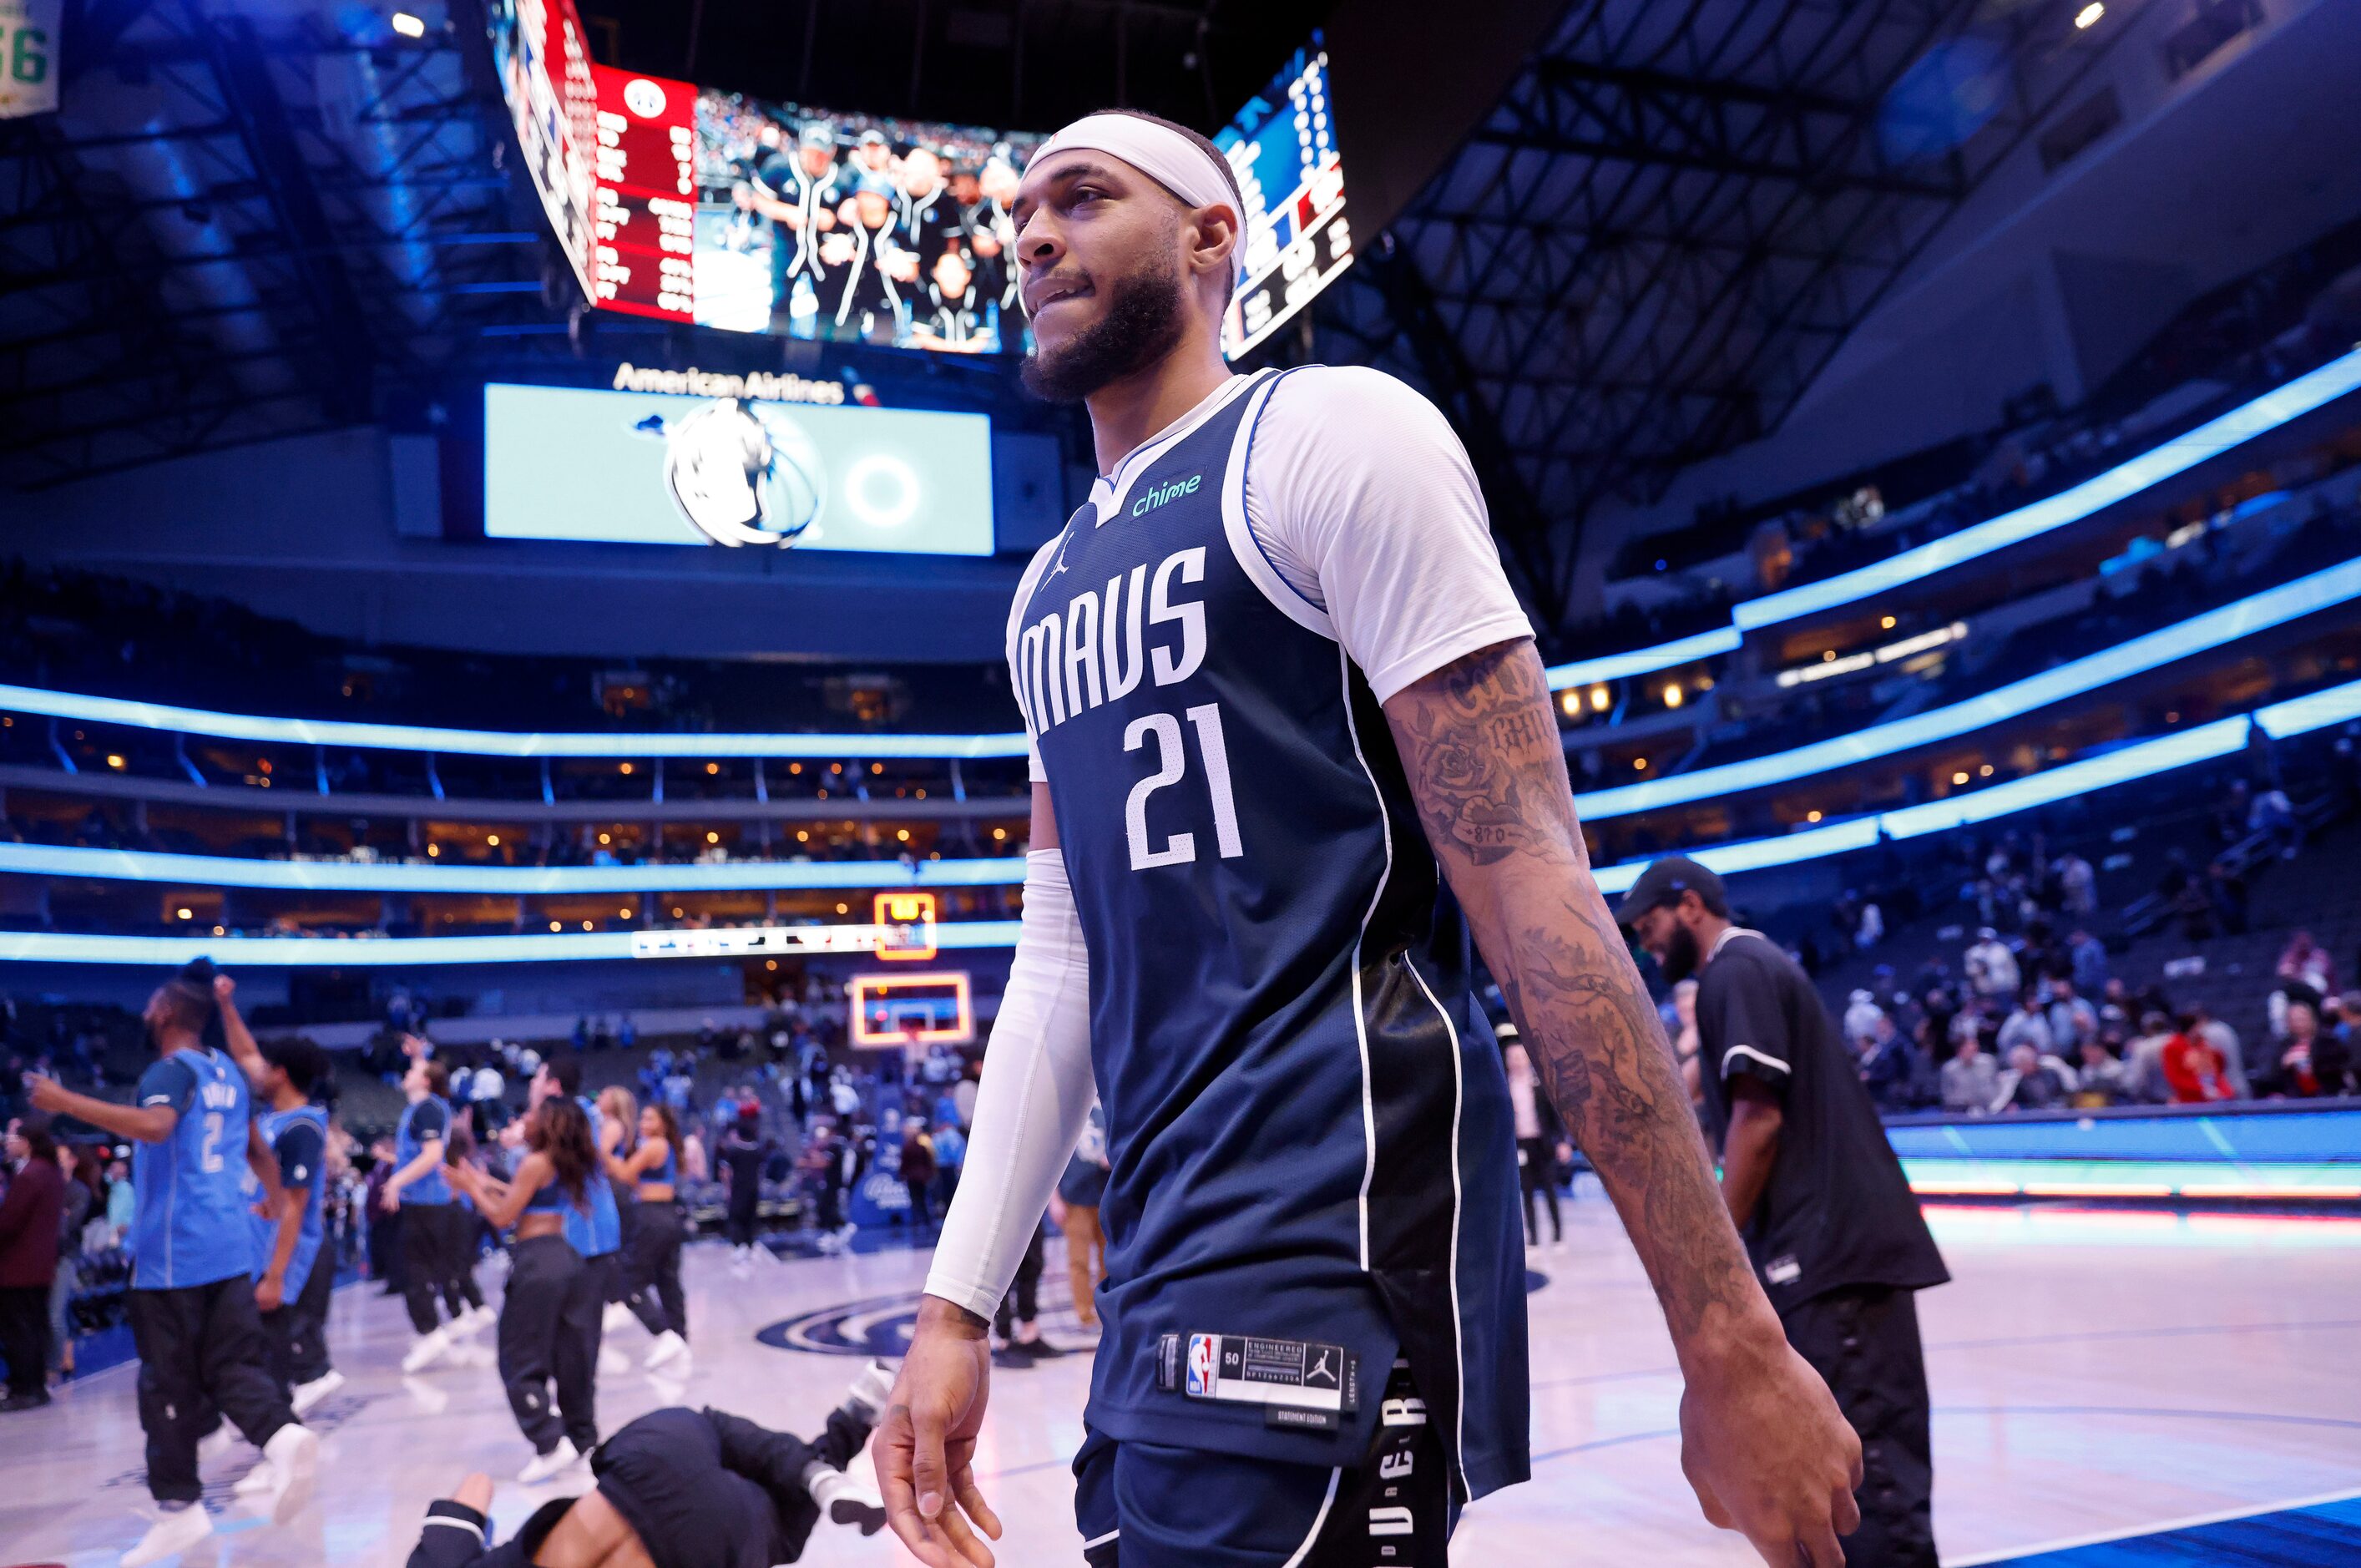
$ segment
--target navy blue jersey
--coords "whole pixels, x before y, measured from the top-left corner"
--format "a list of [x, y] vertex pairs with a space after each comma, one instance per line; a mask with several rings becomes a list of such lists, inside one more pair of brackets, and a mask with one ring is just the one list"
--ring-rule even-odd
[[[1089, 1423], [1110, 1437], [1327, 1465], [1356, 1464], [1367, 1451], [1395, 1356], [1405, 1355], [1467, 1497], [1527, 1475], [1527, 1382], [1522, 1261], [1510, 1105], [1499, 1052], [1471, 1002], [1467, 930], [1424, 839], [1382, 710], [1319, 609], [1285, 587], [1259, 549], [1244, 511], [1256, 424], [1279, 375], [1265, 372], [1125, 462], [1110, 493], [1084, 508], [1026, 575], [1011, 631], [1015, 680], [1049, 784], [1090, 959], [1093, 1055], [1107, 1133], [1105, 1335], [1094, 1365]], [[1360, 1398], [1328, 1425], [1281, 1420], [1269, 1404], [1190, 1396], [1202, 1336], [1341, 1346], [1356, 1360]], [[1186, 1388], [1158, 1365], [1172, 1338], [1191, 1349]]]
[[[264, 1110], [256, 1115], [256, 1123], [278, 1159], [282, 1185], [291, 1199], [303, 1204], [303, 1215], [283, 1281], [283, 1299], [291, 1301], [303, 1288], [321, 1248], [324, 1234], [323, 1201], [324, 1192], [328, 1118], [324, 1108], [308, 1103], [291, 1111]], [[267, 1271], [277, 1245], [278, 1222], [252, 1214], [256, 1249], [253, 1268], [258, 1278]]]
[[[440, 1097], [429, 1095], [406, 1106], [397, 1125], [395, 1162], [397, 1170], [404, 1168], [418, 1157], [427, 1140], [447, 1140], [451, 1117], [449, 1103]], [[439, 1163], [434, 1168], [404, 1187], [399, 1200], [404, 1205], [438, 1205], [450, 1203], [454, 1192]]]
[[136, 1204], [133, 1229], [134, 1289], [178, 1289], [251, 1274], [253, 1255], [247, 1158], [250, 1094], [244, 1074], [227, 1056], [210, 1047], [180, 1050], [150, 1066], [139, 1082], [135, 1100], [142, 1108], [169, 1106], [179, 1113], [174, 1130], [162, 1143], [134, 1145], [133, 1179]]

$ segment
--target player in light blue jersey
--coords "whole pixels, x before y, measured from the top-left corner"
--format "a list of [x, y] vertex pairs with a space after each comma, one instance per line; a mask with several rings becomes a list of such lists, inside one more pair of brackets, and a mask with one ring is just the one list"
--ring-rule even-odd
[[256, 1092], [269, 1107], [257, 1118], [276, 1158], [290, 1200], [276, 1223], [257, 1217], [258, 1301], [271, 1344], [271, 1369], [299, 1416], [343, 1385], [343, 1376], [333, 1369], [325, 1343], [325, 1321], [334, 1285], [335, 1260], [324, 1229], [324, 1202], [326, 1189], [330, 1124], [327, 1110], [312, 1099], [328, 1075], [325, 1055], [317, 1046], [302, 1039], [276, 1039], [259, 1047], [259, 1072], [248, 1069]]
[[198, 1472], [198, 1442], [223, 1415], [264, 1453], [254, 1491], [267, 1495], [274, 1523], [291, 1521], [308, 1501], [317, 1466], [318, 1439], [298, 1422], [267, 1367], [268, 1343], [256, 1301], [254, 1234], [243, 1171], [260, 1182], [266, 1210], [275, 1216], [287, 1200], [278, 1161], [253, 1119], [247, 1080], [229, 1056], [203, 1043], [218, 1014], [212, 966], [200, 959], [157, 989], [143, 1017], [159, 1058], [143, 1075], [130, 1107], [72, 1092], [37, 1074], [26, 1078], [35, 1105], [134, 1141], [134, 1271], [127, 1309], [139, 1359], [138, 1408], [147, 1440], [148, 1483], [160, 1512], [146, 1537], [120, 1560], [133, 1568], [183, 1552], [213, 1532]]
[[893, 1528], [929, 1568], [987, 1564], [997, 1525], [972, 1467], [992, 1368], [986, 1330], [1094, 1098], [1104, 1101], [1109, 1157], [1103, 1322], [1077, 1469], [1077, 1526], [1092, 1568], [1440, 1564], [1461, 1506], [1529, 1475], [1524, 1301], [1511, 1098], [1472, 984], [1480, 949], [1567, 1128], [1598, 1170], [1657, 1291], [1686, 1378], [1684, 1468], [1712, 1522], [1739, 1530], [1773, 1563], [1835, 1563], [1858, 1517], [1861, 1448], [1817, 1375], [1790, 1349], [1735, 1233], [1645, 987], [1591, 873], [1533, 630], [1506, 578], [1468, 457], [1442, 413], [1401, 381], [1360, 367], [1232, 373], [1220, 339], [1246, 240], [1237, 173], [1205, 137], [1153, 116], [1111, 111], [1068, 126], [1029, 159], [1011, 207], [1011, 256], [1036, 343], [1023, 377], [1038, 396], [1087, 404], [1100, 472], [1089, 499], [1021, 577], [1006, 650], [1032, 751], [1033, 806], [1022, 928], [978, 1091], [968, 1154], [878, 1448]]

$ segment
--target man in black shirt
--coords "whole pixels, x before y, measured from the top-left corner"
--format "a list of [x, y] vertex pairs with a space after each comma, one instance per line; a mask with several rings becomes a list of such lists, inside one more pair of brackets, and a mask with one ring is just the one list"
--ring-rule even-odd
[[1928, 1401], [1913, 1291], [1947, 1282], [1949, 1277], [1849, 1052], [1808, 978], [1762, 934], [1732, 925], [1722, 880], [1709, 869], [1679, 856], [1649, 865], [1621, 903], [1618, 917], [1673, 981], [1698, 974], [1697, 1010], [1708, 1135], [1721, 1147], [1724, 1196], [1791, 1343], [1823, 1376], [1862, 1442], [1861, 1527], [1844, 1542], [1847, 1564], [1934, 1568]]

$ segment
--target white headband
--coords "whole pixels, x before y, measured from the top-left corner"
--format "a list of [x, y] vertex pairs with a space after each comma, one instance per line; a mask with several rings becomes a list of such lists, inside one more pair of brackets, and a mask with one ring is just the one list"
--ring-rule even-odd
[[[1150, 177], [1191, 208], [1216, 205], [1229, 207], [1243, 225], [1245, 215], [1237, 197], [1232, 193], [1228, 167], [1176, 130], [1135, 115], [1117, 113], [1095, 113], [1071, 124], [1040, 146], [1028, 161], [1028, 169], [1055, 153], [1087, 149], [1116, 157]], [[1234, 252], [1234, 266], [1243, 270], [1245, 234], [1241, 230]]]

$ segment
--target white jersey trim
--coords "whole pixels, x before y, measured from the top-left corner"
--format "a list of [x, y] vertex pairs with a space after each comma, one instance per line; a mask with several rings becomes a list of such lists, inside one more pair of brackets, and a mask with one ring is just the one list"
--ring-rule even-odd
[[1761, 1063], [1784, 1074], [1791, 1071], [1791, 1065], [1748, 1045], [1732, 1045], [1724, 1051], [1721, 1070], [1723, 1077], [1728, 1077], [1731, 1069], [1731, 1058], [1742, 1055]]
[[1253, 395], [1253, 401], [1242, 415], [1224, 472], [1221, 499], [1224, 530], [1235, 560], [1246, 576], [1277, 610], [1305, 629], [1331, 641], [1339, 641], [1326, 609], [1307, 598], [1279, 574], [1255, 534], [1246, 506], [1246, 473], [1255, 429], [1271, 394], [1285, 377], [1285, 371], [1271, 377]]
[[1103, 526], [1120, 516], [1133, 483], [1154, 461], [1248, 389], [1275, 378], [1273, 372], [1265, 369], [1246, 376], [1233, 376], [1186, 413], [1120, 459], [1112, 473], [1095, 479], [1091, 497], [1095, 526]]
[[1341, 1466], [1333, 1469], [1323, 1501], [1305, 1539], [1285, 1563], [1281, 1568], [1300, 1568], [1318, 1541], [1334, 1502], [1341, 1478]]
[[1357, 1199], [1360, 1267], [1366, 1272], [1370, 1268], [1369, 1223], [1369, 1192], [1373, 1182], [1376, 1159], [1374, 1102], [1362, 974], [1362, 957], [1368, 927], [1389, 883], [1392, 862], [1390, 819], [1383, 797], [1363, 752], [1350, 699], [1351, 661], [1340, 643], [1338, 647], [1340, 679], [1345, 692], [1345, 714], [1356, 757], [1369, 783], [1378, 809], [1385, 855], [1381, 872], [1361, 920], [1352, 953], [1352, 992], [1361, 1076], [1365, 1144], [1365, 1170]]

